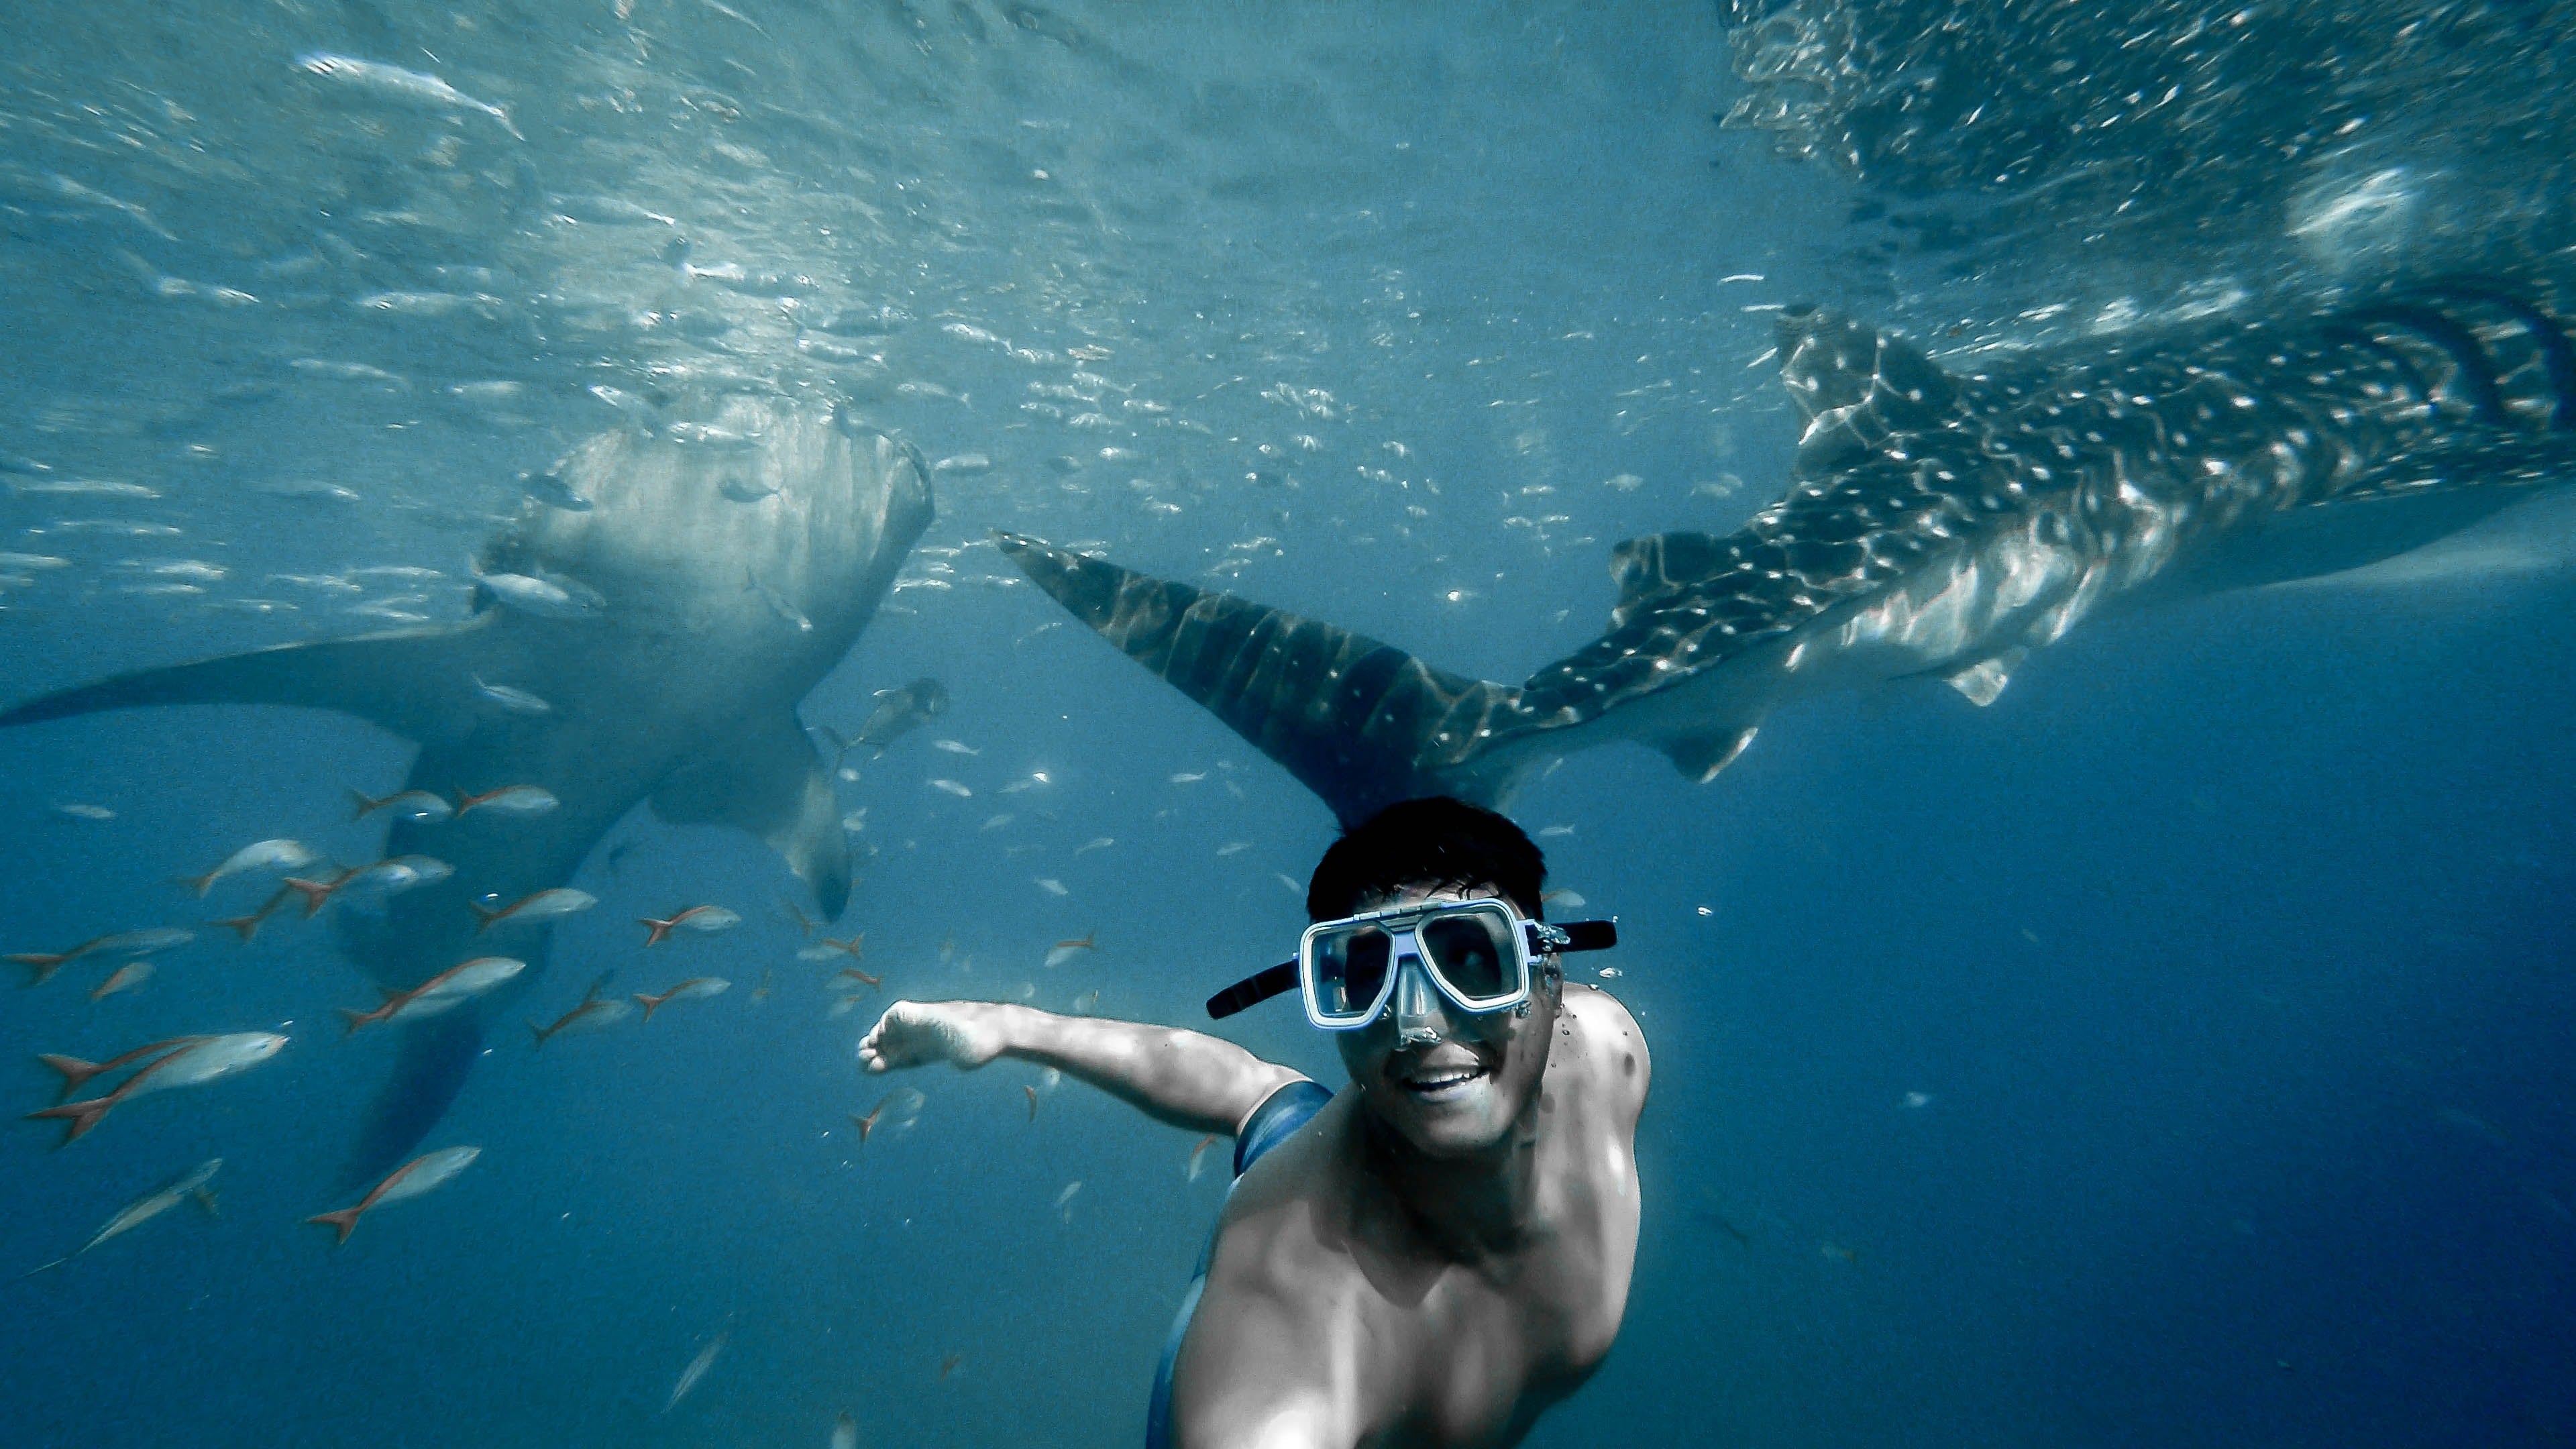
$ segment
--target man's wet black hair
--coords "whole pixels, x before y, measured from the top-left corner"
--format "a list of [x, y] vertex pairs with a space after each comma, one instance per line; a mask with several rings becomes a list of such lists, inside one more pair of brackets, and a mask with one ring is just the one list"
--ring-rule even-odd
[[1394, 893], [1407, 886], [1426, 883], [1454, 887], [1492, 886], [1531, 920], [1543, 919], [1541, 897], [1546, 873], [1543, 853], [1517, 825], [1500, 814], [1443, 795], [1396, 802], [1346, 832], [1325, 853], [1312, 875], [1306, 904], [1311, 921], [1330, 920], [1354, 914], [1362, 895]]

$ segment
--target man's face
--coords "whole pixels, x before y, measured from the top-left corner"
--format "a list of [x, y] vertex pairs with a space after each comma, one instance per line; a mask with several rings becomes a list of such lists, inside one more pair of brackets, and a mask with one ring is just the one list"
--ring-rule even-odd
[[[1391, 1007], [1365, 1028], [1333, 1034], [1365, 1110], [1417, 1150], [1431, 1157], [1471, 1156], [1495, 1148], [1509, 1139], [1514, 1123], [1537, 1093], [1547, 1060], [1557, 1006], [1554, 994], [1543, 981], [1535, 986], [1528, 1017], [1506, 1010], [1483, 1014], [1467, 1014], [1434, 988], [1429, 1016], [1414, 1021], [1438, 1032], [1437, 1043], [1400, 1045], [1396, 1011]], [[1354, 914], [1432, 901], [1501, 897], [1492, 886], [1454, 887], [1417, 886], [1389, 895], [1371, 895], [1356, 903]]]

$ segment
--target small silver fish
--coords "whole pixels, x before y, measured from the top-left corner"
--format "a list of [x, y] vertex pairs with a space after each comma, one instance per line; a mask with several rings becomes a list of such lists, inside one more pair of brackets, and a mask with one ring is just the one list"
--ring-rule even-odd
[[103, 822], [116, 818], [116, 811], [92, 804], [74, 802], [57, 805], [54, 812], [66, 818], [92, 822]]
[[747, 571], [747, 587], [758, 594], [773, 614], [803, 633], [810, 633], [814, 628], [811, 619], [800, 610], [781, 592]]
[[480, 902], [468, 902], [480, 920], [478, 932], [506, 922], [516, 923], [550, 921], [589, 909], [597, 904], [597, 898], [579, 889], [566, 887], [538, 891], [506, 906], [492, 907]]
[[517, 481], [528, 497], [545, 506], [572, 512], [587, 512], [593, 508], [592, 501], [572, 488], [555, 471], [522, 473]]
[[551, 812], [560, 805], [558, 798], [543, 788], [530, 785], [512, 785], [474, 794], [459, 793], [454, 813], [459, 817], [478, 810], [508, 816], [530, 816]]
[[215, 884], [234, 875], [250, 871], [282, 872], [301, 870], [315, 863], [319, 857], [302, 843], [290, 839], [279, 838], [260, 841], [241, 847], [208, 872], [181, 880], [202, 900]]
[[663, 1410], [666, 1414], [691, 1392], [710, 1370], [728, 1342], [730, 1332], [718, 1332], [698, 1353], [685, 1368], [672, 1389]]
[[359, 1203], [349, 1208], [315, 1215], [304, 1220], [336, 1229], [335, 1246], [346, 1242], [361, 1215], [378, 1207], [422, 1195], [456, 1177], [480, 1155], [480, 1147], [466, 1146], [434, 1151], [399, 1167], [373, 1187]]
[[972, 797], [973, 791], [968, 787], [953, 780], [941, 778], [927, 781], [928, 786], [962, 799]]
[[379, 810], [389, 811], [398, 819], [426, 823], [449, 819], [455, 808], [442, 796], [424, 789], [408, 789], [379, 800], [353, 789], [349, 792], [357, 803], [353, 819], [361, 819]]
[[127, 961], [89, 993], [89, 1000], [100, 1001], [109, 996], [138, 988], [154, 974], [154, 964], [146, 958]]
[[476, 573], [475, 586], [501, 606], [534, 617], [554, 619], [575, 619], [593, 616], [605, 608], [606, 599], [586, 586], [515, 573]]
[[317, 50], [297, 57], [296, 66], [311, 75], [393, 99], [436, 108], [473, 110], [490, 116], [516, 139], [525, 139], [513, 124], [505, 108], [466, 95], [436, 75]]
[[141, 1226], [184, 1200], [194, 1200], [211, 1215], [215, 1210], [215, 1197], [205, 1186], [224, 1163], [219, 1157], [197, 1165], [133, 1201], [111, 1216], [84, 1244], [71, 1253], [34, 1268], [21, 1277], [30, 1277], [71, 1261], [111, 1239]]
[[1076, 856], [1090, 851], [1113, 847], [1116, 843], [1115, 838], [1103, 836], [1092, 839], [1072, 852]]
[[528, 691], [507, 685], [489, 683], [476, 676], [469, 676], [477, 694], [510, 713], [532, 716], [544, 715], [552, 712], [553, 706], [546, 700]]
[[949, 739], [941, 739], [933, 742], [933, 747], [946, 752], [967, 756], [980, 755], [981, 751], [960, 741]]
[[1035, 883], [1053, 896], [1062, 897], [1070, 896], [1069, 890], [1061, 881], [1051, 878], [1035, 878]]

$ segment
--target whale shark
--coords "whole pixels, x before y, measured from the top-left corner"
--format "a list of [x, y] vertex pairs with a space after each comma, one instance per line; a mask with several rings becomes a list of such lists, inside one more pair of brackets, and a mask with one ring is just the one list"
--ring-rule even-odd
[[[381, 916], [341, 909], [342, 948], [389, 990], [408, 990], [473, 956], [496, 951], [530, 960], [514, 992], [540, 973], [549, 926], [500, 921], [485, 933], [476, 903], [507, 904], [566, 884], [608, 831], [642, 801], [666, 822], [736, 826], [775, 848], [830, 918], [846, 909], [851, 869], [828, 768], [797, 719], [798, 703], [852, 648], [934, 511], [927, 470], [916, 451], [841, 414], [739, 397], [716, 420], [732, 447], [617, 430], [589, 437], [552, 470], [548, 487], [481, 551], [475, 610], [460, 621], [282, 646], [124, 675], [46, 695], [0, 714], [0, 725], [30, 725], [109, 709], [216, 703], [306, 706], [349, 713], [418, 744], [406, 787], [448, 798], [524, 785], [551, 791], [559, 807], [537, 814], [476, 811], [393, 822], [384, 853], [427, 856], [453, 865], [451, 877], [392, 896]], [[408, 1027], [399, 1062], [369, 1109], [344, 1175], [370, 1181], [401, 1162], [456, 1098], [505, 994]]]
[[1516, 684], [1466, 678], [1339, 626], [1004, 533], [999, 546], [1050, 597], [1285, 767], [1348, 823], [1400, 799], [1438, 792], [1502, 809], [1533, 774], [1572, 752], [1619, 739], [1651, 745], [1693, 781], [1710, 781], [1748, 746], [1770, 712], [1801, 698], [1908, 677], [1941, 678], [1978, 706], [1993, 703], [2022, 662], [2090, 617], [2188, 597], [2336, 574], [2410, 553], [2576, 476], [2576, 352], [2561, 321], [2507, 286], [2462, 284], [2276, 325], [2209, 326], [2136, 334], [2087, 350], [1989, 357], [1973, 371], [1948, 371], [1902, 337], [1823, 308], [1786, 309], [1776, 321], [1782, 380], [1803, 426], [1786, 493], [1732, 533], [1670, 532], [1617, 544], [1610, 563], [1619, 596], [1601, 637]]

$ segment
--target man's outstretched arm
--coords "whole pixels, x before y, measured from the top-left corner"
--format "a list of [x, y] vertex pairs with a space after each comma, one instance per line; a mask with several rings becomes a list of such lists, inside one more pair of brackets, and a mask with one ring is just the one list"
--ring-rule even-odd
[[1194, 1131], [1234, 1134], [1250, 1111], [1283, 1085], [1304, 1079], [1303, 1073], [1262, 1061], [1234, 1043], [1182, 1029], [1095, 1018], [1062, 1016], [1015, 1004], [960, 1001], [920, 1003], [901, 1001], [891, 1005], [857, 1048], [861, 1066], [873, 1073], [946, 1061], [969, 1071], [1003, 1055], [1051, 1066], [1124, 1099], [1156, 1119]]

